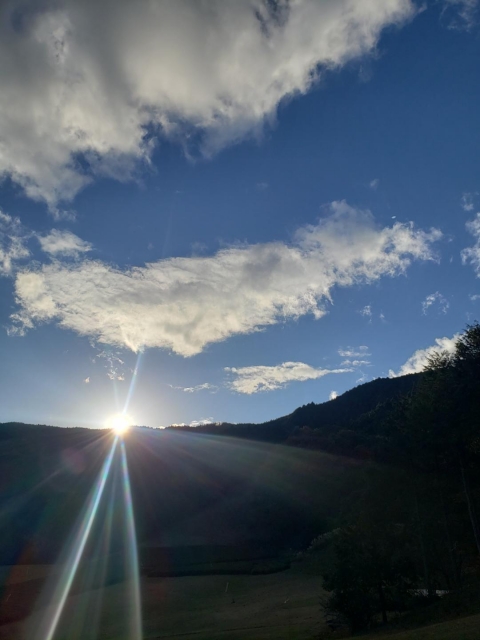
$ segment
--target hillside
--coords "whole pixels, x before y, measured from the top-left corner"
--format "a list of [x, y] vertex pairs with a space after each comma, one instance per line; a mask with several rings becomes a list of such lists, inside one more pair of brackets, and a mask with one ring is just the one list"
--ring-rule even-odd
[[[142, 547], [240, 546], [247, 545], [256, 553], [267, 545], [276, 553], [282, 547], [306, 545], [312, 537], [325, 530], [329, 518], [333, 517], [340, 492], [349, 495], [355, 486], [354, 477], [361, 467], [354, 462], [321, 452], [311, 452], [269, 443], [235, 441], [173, 431], [133, 428], [125, 440], [129, 464], [139, 541]], [[0, 425], [1, 476], [0, 491], [0, 525], [0, 542], [3, 565], [12, 562], [50, 562], [56, 559], [79, 515], [98, 474], [113, 436], [106, 430], [72, 429], [7, 423]], [[319, 494], [315, 489], [320, 481], [324, 490]]]
[[277, 418], [261, 424], [247, 423], [234, 424], [228, 423], [205, 425], [198, 427], [170, 427], [170, 429], [180, 429], [187, 432], [205, 433], [238, 437], [271, 442], [286, 442], [298, 428], [306, 427], [316, 430], [320, 429], [336, 432], [370, 421], [373, 411], [389, 411], [397, 399], [412, 392], [422, 378], [422, 374], [412, 374], [396, 378], [379, 378], [356, 387], [332, 400], [318, 404], [312, 402], [296, 409], [289, 415]]
[[[324, 604], [329, 614], [357, 631], [369, 629], [381, 619], [384, 623], [435, 599], [435, 591], [451, 592], [463, 604], [467, 590], [478, 588], [480, 533], [477, 515], [480, 503], [479, 441], [480, 391], [480, 325], [474, 324], [457, 342], [454, 353], [436, 353], [424, 374], [392, 379], [379, 379], [352, 389], [333, 401], [302, 406], [289, 415], [261, 424], [224, 424], [162, 430], [132, 428], [125, 439], [135, 511], [141, 569], [143, 576], [261, 574], [285, 569], [295, 559], [320, 578], [329, 594]], [[112, 432], [13, 424], [0, 425], [2, 467], [0, 494], [2, 523], [0, 541], [3, 563], [30, 564], [56, 560], [75, 524], [112, 440]], [[120, 472], [109, 476], [106, 491], [110, 496], [99, 509], [91, 540], [100, 537], [115, 495], [122, 495]], [[112, 558], [121, 556], [123, 537], [113, 535], [108, 549]], [[121, 512], [112, 511], [112, 531], [122, 532]], [[95, 559], [94, 541], [85, 548], [85, 558]], [[116, 574], [107, 575], [114, 584]]]
[[[193, 543], [212, 544], [211, 535], [215, 531], [213, 544], [267, 544], [278, 546], [303, 544], [325, 528], [327, 519], [332, 518], [339, 491], [349, 495], [350, 474], [344, 473], [352, 464], [321, 452], [315, 454], [278, 446], [282, 444], [357, 457], [358, 442], [345, 432], [360, 434], [375, 422], [371, 415], [388, 412], [399, 396], [411, 392], [420, 377], [414, 375], [393, 379], [378, 379], [355, 388], [334, 400], [321, 404], [311, 403], [295, 410], [292, 414], [261, 424], [232, 424], [208, 425], [194, 429], [175, 428], [162, 431], [140, 428], [133, 429], [127, 440], [134, 492], [137, 497], [138, 527], [142, 541], [169, 545], [173, 539], [187, 546]], [[90, 490], [111, 441], [109, 431], [79, 428], [63, 429], [42, 425], [0, 423], [0, 498], [2, 506], [0, 517], [13, 523], [0, 537], [5, 558], [23, 556], [48, 560], [55, 558]], [[221, 441], [211, 436], [238, 436], [251, 442], [239, 445], [228, 439]], [[313, 488], [320, 480], [324, 485], [323, 495], [319, 497]], [[299, 509], [298, 496], [305, 502]], [[27, 537], [29, 541], [28, 551], [23, 542]], [[162, 522], [161, 541], [157, 534]], [[144, 491], [145, 481], [151, 489]]]

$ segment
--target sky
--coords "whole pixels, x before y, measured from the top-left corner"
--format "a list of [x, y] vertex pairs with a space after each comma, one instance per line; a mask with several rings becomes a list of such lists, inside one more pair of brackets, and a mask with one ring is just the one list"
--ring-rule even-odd
[[453, 349], [455, 337], [480, 316], [480, 1], [472, 0], [168, 0], [3, 1], [0, 14], [0, 420], [91, 427], [104, 426], [109, 415], [126, 410], [135, 423], [152, 427], [208, 421], [261, 422], [283, 415], [308, 402], [324, 402], [363, 382], [421, 370], [433, 349]]

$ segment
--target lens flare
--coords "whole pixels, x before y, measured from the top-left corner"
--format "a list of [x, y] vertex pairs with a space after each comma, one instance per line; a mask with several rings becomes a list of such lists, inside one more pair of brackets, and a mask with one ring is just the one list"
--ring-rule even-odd
[[142, 640], [142, 627], [141, 608], [140, 585], [139, 569], [136, 534], [129, 474], [125, 446], [123, 442], [121, 444], [121, 460], [122, 468], [124, 500], [126, 521], [128, 539], [127, 552], [127, 559], [129, 576], [130, 590], [131, 615], [130, 620], [129, 638], [132, 640]]
[[43, 640], [52, 640], [56, 630], [79, 565], [81, 559], [91, 530], [112, 464], [113, 457], [118, 443], [118, 438], [115, 439], [105, 461], [89, 500], [88, 505], [76, 536], [70, 553], [52, 599], [55, 604], [51, 619], [47, 620], [45, 626], [41, 626], [39, 636]]
[[106, 424], [107, 428], [110, 428], [115, 434], [119, 436], [123, 436], [128, 430], [132, 425], [133, 421], [132, 421], [131, 417], [124, 413], [119, 413], [112, 416], [107, 420]]

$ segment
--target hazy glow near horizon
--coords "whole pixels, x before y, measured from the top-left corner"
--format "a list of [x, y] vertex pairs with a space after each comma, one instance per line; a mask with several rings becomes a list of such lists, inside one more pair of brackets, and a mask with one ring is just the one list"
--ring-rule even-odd
[[108, 418], [106, 422], [106, 426], [114, 431], [118, 435], [124, 435], [128, 430], [132, 426], [133, 422], [130, 416], [124, 413], [118, 413]]

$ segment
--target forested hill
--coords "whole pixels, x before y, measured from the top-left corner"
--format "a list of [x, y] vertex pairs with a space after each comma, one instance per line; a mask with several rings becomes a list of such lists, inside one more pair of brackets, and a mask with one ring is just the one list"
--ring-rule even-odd
[[[200, 427], [170, 427], [187, 431], [223, 435], [275, 442], [283, 442], [288, 439], [293, 445], [292, 439], [307, 438], [308, 429], [316, 431], [315, 436], [336, 434], [356, 428], [362, 428], [369, 422], [367, 429], [382, 415], [389, 413], [400, 398], [411, 393], [418, 384], [423, 374], [411, 374], [396, 378], [379, 378], [351, 389], [335, 399], [319, 404], [313, 402], [298, 408], [290, 414], [261, 424], [247, 423], [234, 424], [228, 423], [207, 424]], [[322, 448], [337, 448], [325, 444]]]

